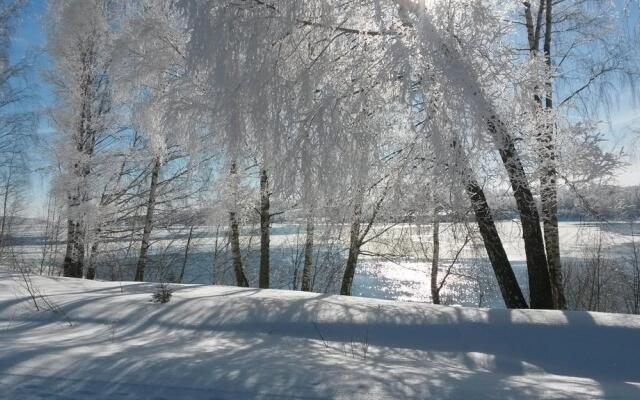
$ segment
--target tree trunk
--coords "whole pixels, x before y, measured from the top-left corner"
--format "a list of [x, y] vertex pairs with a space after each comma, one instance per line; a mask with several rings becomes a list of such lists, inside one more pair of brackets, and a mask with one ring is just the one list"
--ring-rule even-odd
[[154, 212], [156, 201], [156, 195], [158, 184], [159, 174], [161, 165], [159, 157], [156, 157], [153, 166], [151, 176], [151, 181], [144, 225], [141, 246], [135, 274], [135, 281], [144, 281], [144, 275], [148, 260], [148, 252], [150, 245], [150, 238], [153, 227]]
[[78, 190], [70, 199], [67, 226], [67, 239], [66, 250], [63, 265], [63, 276], [67, 277], [82, 278], [84, 266], [84, 246], [83, 239], [82, 224], [78, 219], [76, 210], [80, 205], [80, 195]]
[[340, 295], [351, 295], [352, 285], [354, 277], [361, 246], [360, 232], [362, 209], [362, 195], [360, 194], [356, 200], [354, 207], [353, 215], [350, 232], [350, 243], [348, 256], [341, 286]]
[[77, 135], [75, 139], [76, 151], [80, 157], [73, 166], [73, 173], [80, 182], [72, 189], [76, 192], [69, 196], [69, 209], [67, 243], [66, 253], [63, 264], [63, 270], [64, 276], [82, 278], [84, 266], [84, 239], [85, 227], [82, 215], [75, 215], [80, 206], [89, 200], [87, 194], [83, 191], [91, 171], [90, 161], [94, 152], [96, 140], [96, 132], [93, 126], [94, 114], [92, 107], [97, 95], [94, 91], [94, 74], [95, 50], [92, 42], [83, 54], [82, 59], [82, 71], [79, 78], [81, 99], [80, 112], [77, 128]]
[[306, 236], [304, 248], [304, 261], [302, 281], [302, 291], [312, 291], [312, 280], [313, 258], [314, 227], [314, 220], [313, 213], [309, 212], [307, 216], [306, 227]]
[[[543, 226], [549, 273], [552, 286], [555, 309], [566, 309], [566, 300], [564, 294], [564, 288], [560, 255], [558, 218], [557, 217], [557, 179], [554, 128], [554, 124], [549, 124], [545, 127], [542, 139], [544, 157], [542, 161], [541, 182], [541, 197], [543, 220]], [[552, 1], [546, 0], [545, 21], [544, 50], [546, 62], [550, 73], [552, 66], [551, 54], [552, 24]], [[550, 77], [546, 84], [545, 106], [549, 113], [553, 108], [553, 92], [552, 81]]]
[[212, 278], [211, 282], [212, 284], [216, 284], [216, 279], [217, 263], [219, 255], [220, 250], [219, 248], [219, 244], [220, 238], [219, 240], [220, 226], [218, 225], [217, 224], [216, 228], [214, 244], [212, 259]]
[[550, 279], [552, 284], [555, 309], [566, 309], [566, 299], [564, 293], [564, 287], [561, 263], [559, 241], [559, 231], [557, 213], [557, 191], [555, 175], [555, 167], [552, 171], [543, 172], [544, 178], [541, 179], [542, 190], [541, 191], [543, 220], [543, 225]]
[[461, 170], [466, 193], [469, 197], [483, 242], [501, 292], [503, 300], [507, 308], [528, 308], [527, 304], [509, 261], [496, 227], [490, 208], [483, 190], [475, 178], [463, 149], [454, 141], [452, 145]]
[[270, 198], [267, 170], [264, 167], [261, 171], [260, 182], [260, 256], [259, 283], [259, 288], [269, 288], [270, 268], [270, 222], [271, 217], [270, 212]]
[[486, 198], [482, 189], [475, 179], [469, 176], [465, 188], [470, 198], [481, 236], [488, 256], [491, 262], [503, 299], [507, 308], [528, 308], [527, 304], [518, 283], [501, 241]]
[[8, 228], [7, 230], [8, 207], [11, 188], [12, 177], [13, 173], [13, 166], [15, 154], [15, 151], [12, 151], [11, 157], [9, 163], [9, 172], [4, 186], [3, 203], [2, 218], [0, 228], [0, 253], [2, 255], [5, 244], [5, 237], [7, 236]]
[[86, 276], [86, 279], [94, 280], [96, 276], [96, 266], [95, 264], [98, 251], [99, 243], [98, 239], [96, 238], [91, 247], [91, 250], [89, 258]]
[[[52, 196], [49, 196], [47, 203], [47, 215], [45, 224], [44, 241], [42, 249], [42, 256], [40, 262], [40, 270], [39, 272], [41, 276], [44, 271], [45, 259], [46, 261], [48, 247], [49, 247], [51, 232], [51, 228], [52, 224], [51, 219], [51, 204]], [[0, 252], [1, 254], [1, 247]]]
[[434, 205], [433, 218], [433, 249], [431, 269], [431, 288], [432, 304], [440, 304], [440, 289], [438, 283], [438, 275], [439, 253], [440, 249], [439, 232], [439, 228], [438, 209], [437, 205]]
[[[53, 237], [52, 235], [52, 240], [49, 247], [49, 260], [48, 275], [52, 275], [54, 266], [57, 259], [58, 252], [62, 218], [59, 212], [56, 218], [54, 215], [55, 227]], [[60, 271], [58, 271], [58, 276], [60, 276]]]
[[241, 252], [239, 238], [239, 230], [236, 213], [232, 211], [229, 214], [230, 222], [230, 226], [231, 230], [230, 237], [232, 256], [233, 265], [236, 278], [237, 286], [244, 287], [248, 287], [249, 285], [246, 277], [243, 270]]
[[525, 171], [515, 147], [512, 136], [508, 133], [502, 121], [494, 116], [487, 120], [489, 130], [500, 142], [498, 147], [501, 158], [509, 177], [514, 197], [516, 201], [520, 216], [526, 253], [530, 295], [531, 308], [550, 309], [554, 306], [544, 241], [539, 217], [535, 200], [531, 191]]
[[[230, 240], [232, 256], [232, 260], [237, 284], [237, 286], [244, 287], [249, 287], [248, 281], [243, 270], [240, 240], [239, 226], [235, 210], [235, 204], [229, 213], [230, 229]], [[231, 166], [230, 173], [232, 188], [234, 195], [234, 201], [237, 201], [237, 195], [238, 187], [236, 165], [234, 161]]]
[[[511, 135], [504, 124], [498, 117], [491, 102], [482, 95], [483, 91], [478, 78], [473, 76], [473, 69], [466, 65], [463, 56], [457, 52], [456, 48], [449, 47], [442, 38], [437, 37], [437, 29], [432, 26], [428, 26], [429, 31], [435, 36], [431, 40], [441, 43], [442, 49], [448, 53], [445, 59], [450, 63], [466, 70], [468, 77], [462, 77], [461, 86], [466, 93], [471, 96], [476, 96], [480, 105], [475, 109], [477, 116], [483, 119], [499, 153], [504, 166], [507, 172], [520, 215], [528, 270], [531, 307], [536, 308], [553, 308], [553, 298], [546, 257], [544, 241], [538, 213], [525, 171]], [[448, 67], [444, 63], [443, 68]]]
[[[564, 287], [562, 279], [557, 212], [557, 190], [555, 162], [555, 148], [554, 127], [552, 123], [544, 126], [539, 126], [538, 142], [540, 146], [540, 161], [541, 165], [540, 192], [544, 239], [549, 276], [551, 284], [554, 308], [561, 309], [566, 308], [566, 300], [564, 294]], [[551, 69], [552, 9], [552, 1], [540, 0], [536, 22], [534, 28], [529, 2], [524, 1], [526, 23], [529, 40], [529, 50], [532, 56], [536, 56], [539, 50], [540, 33], [543, 20], [543, 12], [545, 16], [545, 31], [543, 49], [548, 68]], [[544, 106], [547, 112], [551, 112], [553, 105], [552, 82], [551, 77], [546, 84]], [[536, 87], [535, 99], [541, 111], [543, 107], [543, 100]]]
[[63, 264], [63, 276], [67, 277], [82, 278], [84, 266], [84, 244], [82, 240], [81, 224], [70, 217], [69, 216], [67, 234], [67, 244], [65, 256]]
[[182, 283], [183, 281], [185, 271], [188, 259], [188, 256], [190, 248], [194, 226], [192, 225], [191, 225], [185, 249], [185, 252], [182, 266], [180, 274], [178, 278], [178, 283]]

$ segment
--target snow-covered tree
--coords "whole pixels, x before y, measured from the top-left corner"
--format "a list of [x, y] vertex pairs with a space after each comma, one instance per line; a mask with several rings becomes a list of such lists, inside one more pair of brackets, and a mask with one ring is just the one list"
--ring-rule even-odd
[[[530, 57], [544, 66], [544, 84], [534, 88], [536, 128], [533, 134], [537, 142], [537, 151], [539, 160], [540, 198], [548, 266], [553, 288], [555, 308], [565, 308], [560, 255], [557, 207], [557, 185], [558, 175], [563, 176], [564, 169], [572, 170], [574, 166], [561, 151], [572, 149], [558, 148], [558, 135], [572, 136], [572, 126], [584, 122], [589, 123], [603, 107], [609, 107], [612, 102], [611, 90], [616, 80], [633, 79], [634, 50], [626, 40], [621, 40], [625, 34], [621, 7], [610, 1], [579, 0], [557, 3], [547, 0], [537, 2], [523, 1], [521, 12], [524, 16], [523, 24], [526, 28], [527, 46]], [[590, 169], [597, 169], [598, 161]], [[567, 140], [560, 136], [560, 143]], [[576, 121], [575, 114], [582, 117]]]
[[[507, 307], [563, 308], [557, 225], [556, 178], [571, 178], [564, 165], [580, 166], [581, 174], [618, 165], [609, 153], [599, 151], [598, 138], [575, 110], [565, 111], [603, 74], [627, 64], [619, 47], [609, 53], [616, 61], [592, 63], [602, 69], [580, 70], [588, 85], [582, 87], [557, 58], [562, 50], [570, 62], [586, 66], [572, 51], [596, 43], [596, 32], [607, 32], [602, 1], [545, 2], [463, 1], [360, 0], [337, 4], [333, 1], [183, 0], [162, 3], [148, 0], [118, 2], [94, 0], [82, 3], [52, 1], [51, 52], [55, 60], [61, 108], [54, 118], [63, 135], [57, 150], [64, 160], [60, 184], [69, 199], [68, 270], [76, 271], [90, 224], [94, 237], [101, 224], [87, 219], [89, 215], [119, 214], [114, 208], [126, 209], [119, 218], [135, 221], [131, 237], [140, 240], [136, 279], [143, 280], [159, 206], [196, 204], [181, 178], [173, 182], [169, 175], [210, 175], [211, 202], [227, 227], [229, 252], [237, 285], [273, 286], [271, 225], [276, 214], [305, 223], [301, 289], [313, 290], [314, 265], [324, 243], [317, 242], [318, 226], [349, 230], [344, 248], [341, 293], [350, 294], [361, 254], [373, 254], [368, 246], [399, 222], [428, 215], [437, 228], [440, 214], [463, 221], [472, 212]], [[522, 294], [496, 226], [497, 213], [490, 193], [508, 190], [519, 216], [527, 262], [529, 299]], [[121, 157], [96, 145], [117, 123], [127, 132], [120, 137], [140, 137]], [[252, 244], [245, 226], [259, 223], [260, 259], [256, 274], [251, 267]], [[100, 161], [108, 158], [126, 164], [120, 174], [110, 174]], [[439, 288], [437, 250], [432, 257], [433, 288]], [[522, 18], [527, 46], [524, 52], [520, 43], [524, 38], [513, 17]], [[577, 35], [574, 28], [590, 21], [595, 23]], [[433, 235], [434, 251], [439, 239], [435, 228]], [[111, 18], [117, 6], [121, 18]], [[127, 105], [114, 112], [114, 103]], [[181, 199], [173, 202], [170, 192]]]
[[112, 111], [111, 84], [108, 70], [112, 60], [111, 55], [112, 28], [109, 20], [110, 2], [101, 0], [79, 1], [64, 1], [52, 0], [49, 5], [48, 34], [48, 50], [54, 62], [54, 70], [48, 75], [55, 88], [57, 104], [51, 115], [60, 136], [56, 148], [57, 156], [62, 166], [62, 172], [57, 181], [58, 192], [67, 199], [67, 246], [64, 263], [64, 276], [82, 277], [84, 272], [85, 242], [89, 217], [95, 215], [97, 178], [95, 180], [96, 149], [109, 139], [108, 135], [113, 128]]

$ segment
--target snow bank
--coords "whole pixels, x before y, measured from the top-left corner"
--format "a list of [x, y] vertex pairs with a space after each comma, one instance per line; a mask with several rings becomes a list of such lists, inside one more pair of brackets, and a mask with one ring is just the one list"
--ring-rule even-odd
[[640, 316], [595, 313], [461, 308], [285, 291], [198, 285], [176, 285], [171, 303], [161, 305], [149, 302], [154, 284], [105, 282], [33, 276], [33, 285], [59, 310], [36, 312], [19, 276], [5, 273], [0, 274], [0, 398], [5, 399], [235, 399], [264, 398], [344, 399], [409, 398], [483, 399], [596, 398], [640, 399]]

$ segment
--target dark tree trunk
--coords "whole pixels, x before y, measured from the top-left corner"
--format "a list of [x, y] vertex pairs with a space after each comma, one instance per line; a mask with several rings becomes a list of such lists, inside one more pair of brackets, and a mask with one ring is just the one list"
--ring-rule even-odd
[[[548, 124], [544, 126], [538, 126], [539, 133], [538, 140], [540, 147], [541, 179], [540, 178], [542, 215], [544, 239], [548, 268], [552, 291], [554, 307], [558, 309], [566, 309], [566, 301], [564, 295], [564, 286], [562, 280], [557, 213], [557, 190], [555, 162], [554, 124]], [[540, 35], [542, 23], [545, 22], [545, 31], [543, 49], [547, 65], [551, 69], [552, 19], [552, 1], [540, 0], [537, 17], [534, 25], [529, 2], [524, 1], [526, 22], [529, 41], [529, 50], [532, 56], [536, 56], [539, 50]], [[546, 92], [544, 101], [537, 88], [534, 97], [540, 109], [545, 108], [551, 112], [553, 105], [552, 80], [546, 82]]]
[[313, 258], [314, 227], [314, 220], [313, 213], [309, 212], [306, 223], [306, 236], [304, 248], [304, 261], [302, 281], [302, 291], [312, 291], [312, 280]]
[[89, 258], [86, 276], [86, 279], [94, 280], [96, 276], [96, 259], [98, 252], [99, 242], [97, 237], [91, 246], [91, 252]]
[[486, 251], [491, 262], [503, 299], [507, 308], [528, 308], [527, 304], [516, 278], [503, 246], [494, 221], [487, 201], [482, 188], [472, 177], [469, 177], [465, 188], [470, 198], [481, 236], [482, 236]]
[[[554, 124], [547, 124], [542, 137], [544, 157], [542, 161], [541, 196], [542, 203], [543, 225], [549, 272], [553, 290], [554, 304], [557, 309], [566, 309], [566, 300], [564, 294], [564, 288], [560, 255], [558, 222], [557, 213], [557, 179], [554, 128]], [[548, 68], [552, 68], [551, 52], [552, 36], [552, 1], [546, 0], [545, 21], [544, 50], [545, 57]], [[546, 83], [545, 106], [548, 111], [553, 110], [553, 92], [552, 81], [550, 78]]]
[[84, 244], [82, 240], [81, 224], [70, 217], [68, 221], [67, 238], [67, 243], [65, 256], [63, 264], [63, 276], [67, 277], [82, 278], [84, 266]]
[[467, 194], [470, 200], [486, 252], [489, 258], [505, 304], [507, 308], [529, 308], [517, 281], [498, 232], [488, 203], [483, 190], [475, 178], [462, 147], [455, 141], [451, 144], [455, 152], [455, 157], [458, 161]]
[[[79, 77], [81, 102], [75, 135], [74, 136], [76, 150], [81, 157], [73, 166], [73, 173], [81, 182], [74, 188], [68, 198], [69, 202], [69, 210], [66, 253], [63, 264], [63, 276], [82, 278], [84, 267], [84, 239], [85, 227], [82, 215], [75, 215], [78, 208], [89, 200], [87, 194], [83, 191], [91, 172], [91, 165], [90, 161], [94, 153], [97, 133], [93, 123], [95, 119], [107, 112], [108, 96], [108, 91], [103, 91], [102, 84], [95, 79], [96, 56], [95, 41], [90, 39], [82, 50], [81, 66], [81, 72]], [[98, 106], [94, 111], [94, 105], [98, 102]]]
[[194, 227], [195, 226], [191, 225], [185, 249], [185, 253], [184, 255], [183, 262], [180, 274], [178, 278], [178, 283], [182, 283], [183, 281], [185, 271], [188, 259], [188, 258]]
[[154, 163], [151, 175], [151, 181], [144, 226], [140, 252], [136, 268], [135, 281], [144, 281], [144, 275], [148, 260], [148, 252], [150, 245], [150, 236], [153, 228], [154, 212], [156, 201], [156, 195], [161, 164], [158, 156], [154, 162]]
[[[243, 270], [240, 242], [240, 237], [239, 226], [234, 206], [229, 213], [230, 229], [230, 242], [232, 255], [232, 259], [236, 280], [237, 286], [244, 287], [248, 287], [249, 285]], [[237, 177], [236, 165], [234, 161], [231, 166], [230, 173], [233, 192], [237, 195]], [[237, 200], [237, 196], [233, 198]]]
[[260, 251], [259, 288], [269, 288], [270, 268], [270, 224], [271, 220], [270, 209], [270, 197], [267, 171], [263, 168], [261, 171], [260, 182]]
[[523, 166], [517, 153], [513, 139], [502, 122], [495, 116], [488, 119], [488, 129], [497, 139], [501, 140], [498, 147], [502, 161], [507, 171], [520, 216], [527, 260], [531, 308], [552, 309], [554, 305], [542, 231], [539, 217], [535, 200], [529, 186], [528, 180]]
[[212, 259], [212, 279], [211, 283], [214, 284], [216, 283], [216, 279], [217, 263], [220, 251], [219, 245], [220, 241], [219, 236], [220, 231], [220, 227], [218, 224], [216, 227], [213, 252]]
[[559, 235], [557, 212], [557, 196], [555, 178], [548, 177], [542, 180], [542, 185], [547, 187], [542, 190], [542, 200], [543, 226], [545, 237], [545, 246], [546, 248], [550, 279], [552, 284], [555, 309], [566, 309], [566, 299], [564, 293], [564, 286], [560, 256]]
[[236, 213], [232, 211], [229, 213], [230, 223], [230, 238], [232, 254], [232, 258], [236, 280], [237, 286], [244, 287], [249, 287], [248, 281], [244, 273], [243, 269], [241, 252], [239, 238], [239, 228], [237, 220]]
[[11, 190], [11, 186], [13, 173], [13, 165], [16, 152], [12, 150], [11, 157], [9, 163], [8, 174], [4, 187], [3, 202], [3, 206], [0, 229], [0, 254], [4, 251], [5, 240], [8, 235], [9, 230], [7, 227], [8, 217], [9, 199]]
[[433, 248], [430, 283], [431, 284], [431, 288], [432, 304], [440, 304], [440, 288], [438, 282], [438, 275], [439, 253], [440, 248], [439, 233], [439, 228], [438, 207], [434, 204], [433, 227]]
[[353, 215], [350, 232], [350, 243], [348, 256], [341, 286], [340, 295], [351, 295], [352, 286], [358, 259], [360, 252], [361, 242], [360, 233], [362, 209], [362, 201], [361, 197], [358, 197], [354, 206], [354, 210]]

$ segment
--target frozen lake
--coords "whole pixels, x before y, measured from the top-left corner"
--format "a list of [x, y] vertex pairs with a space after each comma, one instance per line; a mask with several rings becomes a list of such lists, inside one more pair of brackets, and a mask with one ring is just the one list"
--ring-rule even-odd
[[[430, 284], [432, 226], [401, 224], [393, 227], [364, 247], [354, 281], [353, 294], [358, 296], [418, 302], [431, 301]], [[185, 264], [185, 246], [189, 230], [185, 227], [155, 231], [146, 279], [156, 281], [174, 281], [184, 265], [184, 283], [233, 284], [234, 280], [224, 231], [225, 227], [196, 227]], [[495, 279], [480, 240], [462, 224], [442, 223], [440, 227], [440, 278], [449, 271], [441, 296], [444, 303], [453, 304], [500, 307], [502, 303], [496, 290]], [[602, 257], [624, 257], [630, 253], [632, 240], [640, 231], [640, 224], [625, 222], [560, 222], [562, 256], [566, 263], [589, 256], [600, 246]], [[296, 224], [273, 224], [271, 240], [271, 287], [287, 289], [299, 289], [303, 261], [304, 227]], [[340, 282], [347, 246], [348, 226], [333, 226], [316, 228], [315, 277], [314, 290], [321, 292], [336, 292]], [[97, 260], [98, 277], [105, 280], [132, 280], [139, 243], [121, 239], [102, 244]], [[43, 236], [34, 227], [23, 227], [20, 237], [15, 243], [16, 253], [25, 260], [30, 260], [37, 270], [40, 266], [45, 273], [61, 264], [64, 245], [61, 241], [57, 244], [56, 257], [52, 257], [53, 249], [42, 262]], [[518, 279], [526, 292], [526, 263], [519, 222], [513, 221], [500, 221], [498, 226], [505, 247]], [[242, 239], [246, 272], [251, 283], [256, 286], [259, 255], [259, 232], [257, 227], [244, 227]], [[372, 230], [374, 235], [386, 228], [380, 224]]]

